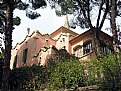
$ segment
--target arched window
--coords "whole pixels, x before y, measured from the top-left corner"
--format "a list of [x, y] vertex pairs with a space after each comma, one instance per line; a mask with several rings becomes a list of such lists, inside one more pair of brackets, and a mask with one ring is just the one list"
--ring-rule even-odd
[[73, 50], [76, 57], [81, 57], [82, 55], [82, 47], [83, 46], [80, 45], [76, 46]]
[[89, 41], [84, 42], [83, 47], [83, 54], [86, 54], [91, 52], [92, 50], [92, 40], [87, 40]]
[[111, 45], [107, 45], [105, 42], [101, 41], [101, 47], [100, 48], [102, 53], [105, 54], [112, 54], [113, 52], [113, 46]]

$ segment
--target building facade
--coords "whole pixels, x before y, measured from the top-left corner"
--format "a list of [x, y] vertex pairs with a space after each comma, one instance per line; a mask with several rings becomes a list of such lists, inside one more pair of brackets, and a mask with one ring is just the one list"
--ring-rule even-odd
[[[37, 65], [45, 65], [47, 64], [47, 60], [49, 59], [51, 55], [56, 53], [57, 51], [55, 50], [65, 49], [69, 54], [73, 54], [80, 59], [80, 60], [85, 61], [89, 60], [91, 58], [95, 58], [96, 56], [96, 41], [94, 33], [96, 31], [93, 29], [87, 30], [87, 31], [81, 34], [76, 33], [67, 28], [62, 26], [49, 35], [50, 34], [42, 34], [38, 31], [34, 31], [31, 35], [29, 33], [21, 43], [17, 43], [15, 47], [12, 50], [10, 68], [12, 69], [16, 67], [28, 66]], [[112, 51], [109, 45], [112, 45], [112, 37], [101, 31], [100, 34], [100, 40], [102, 43], [101, 47], [100, 47], [103, 53], [111, 53]]]

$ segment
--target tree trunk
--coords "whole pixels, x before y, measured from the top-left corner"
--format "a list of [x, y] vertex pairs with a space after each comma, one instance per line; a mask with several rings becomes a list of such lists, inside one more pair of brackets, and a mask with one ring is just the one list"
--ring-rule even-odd
[[[117, 12], [116, 4], [117, 0], [111, 0], [112, 7], [111, 8], [111, 24], [113, 39], [113, 41], [114, 53], [116, 57], [115, 63], [116, 63], [115, 67], [116, 71], [116, 75], [115, 80], [116, 78], [116, 83], [119, 85], [121, 85], [121, 77], [120, 72], [119, 59], [120, 61], [119, 56], [119, 50], [118, 37], [116, 25], [116, 10]], [[121, 89], [121, 86], [118, 88]], [[119, 91], [121, 91], [120, 89]]]
[[113, 43], [114, 51], [115, 53], [119, 53], [118, 44], [118, 38], [116, 26], [116, 1], [118, 0], [111, 0], [112, 5], [111, 10], [111, 25], [113, 38]]
[[2, 86], [1, 91], [8, 91], [9, 89], [8, 79], [10, 71], [10, 62], [11, 56], [12, 42], [12, 34], [13, 22], [12, 18], [13, 20], [13, 7], [12, 9], [13, 4], [12, 6], [13, 2], [12, 4], [13, 0], [6, 0], [6, 16], [5, 31], [5, 51], [4, 58], [3, 67], [3, 71]]

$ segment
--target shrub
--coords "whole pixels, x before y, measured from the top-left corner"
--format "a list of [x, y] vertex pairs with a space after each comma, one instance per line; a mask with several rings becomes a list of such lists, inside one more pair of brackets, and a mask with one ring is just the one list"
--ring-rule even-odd
[[29, 90], [33, 91], [37, 89], [42, 89], [43, 86], [43, 89], [45, 85], [46, 87], [47, 77], [48, 79], [47, 74], [47, 69], [43, 66], [30, 66], [32, 67], [27, 67], [17, 68], [11, 71], [10, 73], [9, 82], [11, 90], [15, 89], [18, 90], [23, 90], [21, 91], [25, 90]]
[[51, 66], [55, 64], [62, 61], [69, 61], [70, 59], [70, 54], [64, 49], [59, 49], [61, 50], [56, 50], [56, 53], [52, 54], [48, 60], [47, 65], [50, 66]]
[[[95, 79], [97, 83], [96, 83], [100, 88], [102, 91], [108, 90], [109, 91], [116, 91], [120, 89], [121, 89], [121, 83], [120, 79], [121, 79], [120, 73], [120, 69], [121, 65], [120, 57], [118, 57], [115, 55], [107, 55], [104, 57], [99, 59], [91, 60], [90, 63], [90, 73], [93, 73], [94, 74], [92, 80], [93, 79]], [[100, 76], [98, 76], [98, 73], [100, 73]], [[97, 75], [97, 78], [94, 76], [95, 75]]]
[[48, 88], [52, 90], [54, 89], [58, 90], [56, 89], [69, 88], [75, 86], [79, 84], [80, 84], [84, 85], [83, 72], [82, 65], [80, 61], [62, 61], [64, 62], [59, 62], [53, 66], [50, 66], [49, 69], [49, 79]]

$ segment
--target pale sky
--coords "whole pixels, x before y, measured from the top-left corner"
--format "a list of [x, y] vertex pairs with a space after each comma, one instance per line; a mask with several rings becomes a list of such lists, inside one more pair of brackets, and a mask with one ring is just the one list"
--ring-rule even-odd
[[[14, 16], [19, 16], [21, 19], [21, 23], [18, 27], [17, 25], [13, 31], [13, 48], [16, 44], [17, 43], [23, 41], [24, 37], [25, 38], [27, 30], [27, 28], [30, 28], [30, 32], [31, 34], [34, 30], [38, 30], [41, 31], [39, 32], [43, 34], [47, 33], [49, 34], [51, 33], [57, 29], [62, 26], [64, 26], [66, 16], [61, 17], [57, 17], [54, 10], [51, 10], [50, 7], [48, 7], [44, 9], [38, 9], [37, 12], [39, 12], [41, 15], [42, 16], [34, 20], [32, 20], [27, 17], [26, 18], [25, 11], [15, 10], [14, 12]], [[83, 30], [79, 27], [78, 27], [75, 29], [72, 30], [80, 34], [86, 30], [88, 29]], [[107, 20], [104, 24], [104, 26], [102, 30], [103, 30], [108, 33], [110, 32], [106, 30], [105, 31], [105, 27], [109, 27], [110, 25], [110, 24]], [[95, 23], [95, 19], [96, 20], [95, 18], [93, 23]]]
[[[48, 7], [45, 9], [40, 9], [36, 12], [39, 12], [41, 15], [42, 16], [34, 20], [32, 20], [27, 17], [26, 18], [25, 11], [15, 10], [14, 12], [14, 16], [19, 16], [21, 19], [21, 23], [18, 27], [17, 25], [13, 31], [13, 48], [17, 42], [21, 42], [25, 37], [26, 36], [27, 28], [30, 28], [30, 33], [31, 33], [35, 30], [39, 30], [40, 32], [40, 33], [44, 34], [48, 33], [49, 34], [53, 32], [57, 29], [62, 26], [64, 26], [66, 16], [64, 16], [60, 17], [56, 16], [55, 11], [51, 9]], [[80, 27], [76, 27], [78, 28], [74, 29], [75, 32], [79, 33], [79, 34], [83, 32], [83, 31]]]

